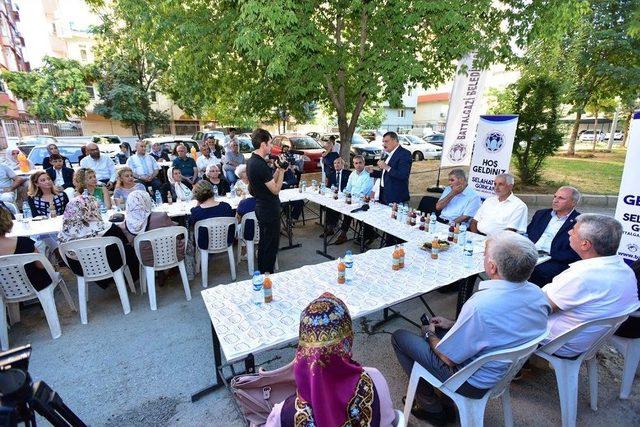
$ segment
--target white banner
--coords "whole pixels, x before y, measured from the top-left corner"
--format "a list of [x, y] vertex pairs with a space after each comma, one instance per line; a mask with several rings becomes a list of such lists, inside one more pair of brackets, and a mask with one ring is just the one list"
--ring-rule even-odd
[[494, 179], [497, 175], [508, 172], [510, 164], [514, 140], [518, 119], [518, 115], [482, 115], [479, 119], [469, 174], [469, 185], [482, 197], [493, 196]]
[[628, 146], [615, 214], [615, 218], [619, 220], [623, 226], [623, 233], [621, 243], [618, 249], [618, 254], [628, 260], [636, 261], [640, 256], [640, 167], [637, 166], [640, 161], [640, 109], [634, 113], [630, 127], [627, 143]]
[[[459, 64], [450, 99], [441, 161], [441, 167], [456, 166], [465, 166], [470, 164], [472, 148], [480, 112], [479, 110], [484, 89], [487, 72], [473, 67], [473, 61], [476, 53], [471, 53], [462, 59]], [[466, 76], [461, 70], [466, 64], [467, 69]]]

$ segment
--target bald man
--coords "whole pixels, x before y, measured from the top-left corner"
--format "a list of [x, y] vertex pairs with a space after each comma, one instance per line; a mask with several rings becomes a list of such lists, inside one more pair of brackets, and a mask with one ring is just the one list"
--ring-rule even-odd
[[114, 184], [116, 180], [116, 171], [114, 162], [107, 156], [101, 154], [98, 145], [92, 142], [85, 146], [86, 148], [87, 156], [80, 161], [80, 167], [85, 168], [89, 168], [95, 171], [98, 181], [104, 185], [110, 190], [114, 189]]

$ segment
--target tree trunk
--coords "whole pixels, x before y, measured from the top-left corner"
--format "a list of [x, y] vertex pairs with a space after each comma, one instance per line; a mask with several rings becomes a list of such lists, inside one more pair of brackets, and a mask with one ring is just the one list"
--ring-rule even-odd
[[597, 143], [599, 134], [597, 130], [598, 120], [598, 109], [595, 110], [594, 118], [594, 137], [593, 142], [592, 153], [595, 154], [596, 148]]
[[621, 147], [625, 147], [628, 140], [629, 136], [630, 125], [633, 119], [633, 111], [632, 109], [629, 113], [627, 121], [625, 128], [624, 135], [623, 139], [621, 143]]
[[608, 151], [611, 151], [612, 149], [615, 137], [615, 132], [616, 132], [619, 114], [619, 107], [617, 107], [615, 112], [614, 115], [613, 121], [610, 130], [610, 135], [608, 143]]
[[573, 126], [568, 146], [567, 154], [571, 156], [575, 155], [575, 145], [578, 133], [582, 112], [581, 110], [576, 110], [576, 117]]

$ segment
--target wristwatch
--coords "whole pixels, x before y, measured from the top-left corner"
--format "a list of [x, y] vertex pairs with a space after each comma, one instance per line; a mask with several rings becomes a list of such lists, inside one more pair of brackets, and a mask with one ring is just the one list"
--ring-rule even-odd
[[436, 337], [437, 339], [437, 334], [434, 332], [430, 330], [427, 330], [426, 334], [426, 338], [428, 339], [432, 336]]

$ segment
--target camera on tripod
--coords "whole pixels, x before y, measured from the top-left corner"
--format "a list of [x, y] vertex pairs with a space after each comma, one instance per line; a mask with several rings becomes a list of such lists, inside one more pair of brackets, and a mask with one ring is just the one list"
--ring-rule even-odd
[[42, 381], [33, 383], [28, 371], [29, 360], [31, 353], [31, 346], [27, 345], [0, 353], [0, 426], [16, 426], [20, 424], [27, 426], [36, 426], [35, 411], [45, 418], [54, 426], [66, 427], [70, 426], [84, 427], [85, 425], [70, 408], [66, 406], [58, 394]]

